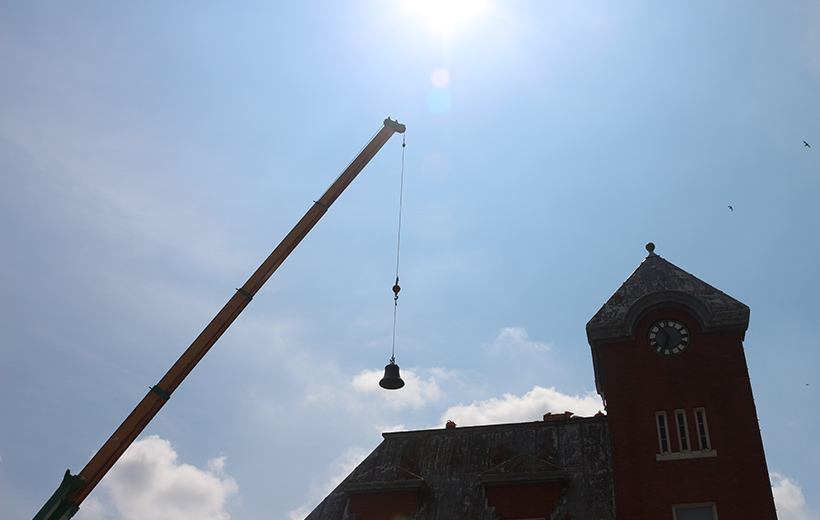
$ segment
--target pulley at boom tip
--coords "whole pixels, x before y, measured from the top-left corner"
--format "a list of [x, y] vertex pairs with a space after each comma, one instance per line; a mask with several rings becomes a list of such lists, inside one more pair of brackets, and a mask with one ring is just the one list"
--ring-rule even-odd
[[406, 126], [400, 123], [396, 120], [390, 119], [389, 117], [384, 120], [384, 125], [392, 128], [398, 133], [404, 133], [406, 130]]

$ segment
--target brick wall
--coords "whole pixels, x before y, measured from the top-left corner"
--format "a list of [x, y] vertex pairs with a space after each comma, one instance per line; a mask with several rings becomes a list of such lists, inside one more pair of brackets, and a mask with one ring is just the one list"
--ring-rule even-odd
[[561, 485], [557, 482], [548, 482], [546, 483], [531, 483], [488, 486], [487, 490], [488, 506], [495, 508], [495, 513], [499, 520], [508, 520], [530, 518], [550, 518], [556, 501], [561, 499]]
[[355, 494], [351, 495], [349, 501], [349, 512], [355, 515], [356, 520], [409, 520], [417, 507], [418, 499], [418, 492], [414, 489], [409, 491], [391, 491]]
[[[637, 323], [634, 340], [600, 346], [601, 366], [604, 377], [611, 446], [617, 517], [635, 520], [672, 518], [671, 504], [703, 502], [716, 502], [720, 520], [775, 519], [772, 495], [742, 343], [742, 331], [703, 333], [696, 319], [683, 310], [670, 308], [652, 311]], [[685, 409], [691, 450], [698, 451], [698, 444], [694, 411], [697, 406], [705, 408], [712, 447], [718, 456], [656, 461], [659, 450], [655, 411], [667, 411], [670, 446], [673, 452], [680, 452], [674, 410]], [[689, 328], [692, 338], [689, 347], [679, 355], [660, 355], [650, 348], [646, 339], [647, 329], [661, 318], [676, 318]]]

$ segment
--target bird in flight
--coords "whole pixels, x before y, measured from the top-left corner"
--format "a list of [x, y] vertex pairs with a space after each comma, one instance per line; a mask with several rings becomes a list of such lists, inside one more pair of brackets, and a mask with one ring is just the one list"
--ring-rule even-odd
[[810, 147], [808, 148], [812, 147], [804, 140], [803, 142], [805, 147]]
[[728, 207], [730, 210], [731, 211], [733, 211], [733, 208], [730, 204]]

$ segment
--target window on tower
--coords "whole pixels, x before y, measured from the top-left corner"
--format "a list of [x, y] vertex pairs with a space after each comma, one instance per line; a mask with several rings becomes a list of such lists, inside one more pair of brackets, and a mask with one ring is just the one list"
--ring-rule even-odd
[[690, 504], [673, 506], [673, 510], [674, 520], [717, 520], [716, 504], [712, 503], [706, 503], [704, 504]]
[[678, 433], [679, 446], [681, 452], [689, 452], [690, 450], [688, 435], [688, 428], [685, 410], [681, 409], [675, 411], [676, 422]]
[[656, 423], [658, 435], [660, 454], [666, 454], [670, 452], [669, 443], [669, 438], [666, 411], [656, 412]]
[[711, 450], [711, 444], [709, 434], [708, 425], [706, 419], [705, 409], [701, 407], [702, 408], [695, 408], [694, 411], [696, 421], [696, 425], [699, 444], [699, 450]]
[[[674, 424], [670, 424], [671, 418], [667, 417], [667, 411], [655, 411], [657, 435], [659, 444], [659, 452], [655, 457], [658, 462], [688, 459], [710, 458], [717, 457], [717, 451], [712, 447], [706, 417], [705, 407], [691, 409], [693, 415], [687, 416], [687, 409], [675, 409], [672, 413]], [[697, 446], [693, 447], [695, 440], [690, 437], [687, 417], [695, 417], [695, 428], [694, 432], [697, 439]], [[677, 445], [672, 445], [671, 436], [677, 432]]]

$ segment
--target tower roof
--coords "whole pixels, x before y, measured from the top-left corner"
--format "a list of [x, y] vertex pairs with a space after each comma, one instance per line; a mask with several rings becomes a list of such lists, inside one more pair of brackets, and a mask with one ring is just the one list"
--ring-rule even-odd
[[646, 245], [649, 254], [640, 265], [586, 325], [588, 340], [593, 349], [601, 343], [629, 339], [634, 336], [634, 327], [638, 319], [647, 311], [662, 305], [683, 308], [692, 313], [698, 320], [704, 331], [735, 330], [747, 330], [749, 320], [749, 307], [676, 266], [654, 253], [654, 244], [650, 243]]
[[675, 307], [684, 309], [694, 315], [705, 332], [728, 330], [747, 330], [750, 312], [749, 307], [676, 266], [654, 253], [655, 244], [649, 243], [646, 247], [649, 254], [640, 265], [586, 325], [588, 340], [591, 346], [597, 391], [605, 399], [604, 384], [601, 378], [599, 350], [602, 344], [634, 339], [636, 323], [647, 312], [658, 307]]

